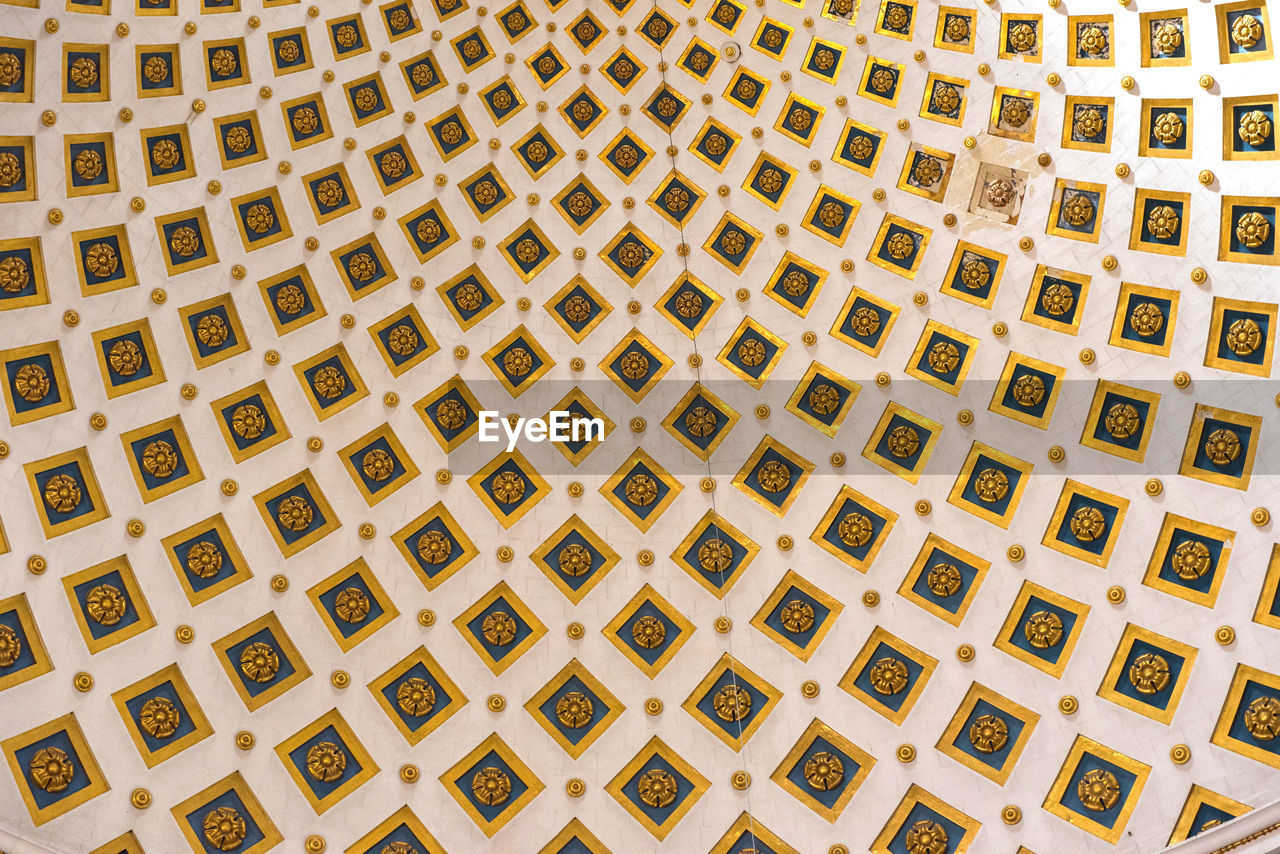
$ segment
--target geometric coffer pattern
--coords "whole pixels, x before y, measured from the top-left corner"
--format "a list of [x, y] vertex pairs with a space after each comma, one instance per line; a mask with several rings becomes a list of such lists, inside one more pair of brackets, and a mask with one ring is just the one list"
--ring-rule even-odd
[[[1200, 834], [1280, 798], [1280, 552], [1273, 543], [1277, 227], [1276, 66], [1267, 4], [1246, 0], [1170, 10], [1079, 0], [945, 6], [909, 0], [610, 0], [606, 2], [395, 0], [324, 7], [285, 0], [0, 0], [0, 358], [8, 426], [0, 443], [0, 840], [9, 851], [86, 852], [540, 852], [1150, 852]], [[497, 422], [557, 413], [599, 421], [599, 434], [508, 443]]]

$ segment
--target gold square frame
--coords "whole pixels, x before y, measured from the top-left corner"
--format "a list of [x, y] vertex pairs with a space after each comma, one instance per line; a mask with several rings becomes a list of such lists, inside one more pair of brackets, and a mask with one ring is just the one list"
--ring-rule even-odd
[[[1144, 585], [1184, 600], [1212, 609], [1216, 604], [1217, 597], [1225, 580], [1236, 532], [1225, 528], [1166, 512], [1164, 516], [1142, 580]], [[1171, 550], [1175, 549], [1179, 544], [1172, 541], [1176, 529], [1221, 543], [1221, 550], [1212, 568], [1214, 575], [1209, 591], [1197, 591], [1160, 577], [1163, 565]]]
[[[937, 751], [1001, 786], [1006, 785], [1040, 718], [1039, 714], [1015, 702], [974, 680], [935, 745]], [[1022, 723], [1021, 731], [1008, 748], [1008, 753], [1001, 768], [997, 769], [955, 746], [955, 742], [961, 735], [978, 702], [985, 702]]]
[[[1091, 607], [1030, 581], [1024, 580], [993, 643], [994, 647], [1019, 660], [1057, 679], [1061, 677], [1083, 632], [1083, 627]], [[1011, 640], [1014, 634], [1023, 629], [1022, 615], [1033, 596], [1060, 609], [1074, 614], [1076, 619], [1069, 632], [1064, 633], [1060, 641], [1063, 646], [1056, 662], [1051, 663], [1015, 645]]]
[[[440, 783], [468, 816], [488, 838], [493, 836], [542, 792], [546, 786], [495, 731], [439, 777]], [[500, 814], [491, 821], [487, 820], [453, 783], [491, 751], [496, 752], [527, 787], [519, 796], [505, 804]]]
[[[127, 462], [142, 501], [145, 505], [203, 480], [204, 476], [180, 416], [180, 414], [119, 434]], [[176, 441], [178, 458], [189, 468], [187, 474], [173, 479], [166, 478], [163, 484], [149, 488], [145, 482], [143, 453], [135, 457], [131, 447], [135, 442], [165, 431], [172, 431]]]
[[[1097, 692], [1098, 696], [1129, 710], [1166, 725], [1172, 722], [1179, 702], [1189, 682], [1190, 674], [1198, 652], [1196, 647], [1177, 641], [1131, 623], [1127, 622], [1114, 654]], [[1184, 662], [1177, 678], [1169, 688], [1169, 695], [1166, 707], [1160, 710], [1153, 705], [1141, 702], [1113, 688], [1121, 678], [1135, 641], [1140, 641], [1183, 658]]]
[[[336, 453], [357, 490], [368, 506], [372, 507], [396, 492], [419, 475], [420, 471], [409, 455], [407, 449], [395, 434], [389, 422], [384, 423], [349, 443]], [[395, 460], [405, 471], [392, 482], [375, 494], [366, 484], [352, 457], [355, 453], [379, 439], [385, 440]]]
[[[238, 464], [269, 449], [289, 440], [292, 435], [283, 419], [282, 414], [264, 379], [211, 402], [210, 407], [233, 461]], [[254, 396], [259, 396], [266, 410], [264, 414], [268, 424], [275, 428], [275, 434], [242, 449], [237, 446], [236, 439], [228, 420], [221, 415], [222, 411], [243, 400]]]
[[[240, 628], [211, 643], [211, 647], [232, 685], [249, 712], [253, 712], [309, 678], [312, 673], [273, 610]], [[293, 668], [294, 672], [264, 691], [251, 696], [235, 671], [235, 666], [228, 656], [227, 650], [267, 628], [279, 647], [278, 653], [284, 656]]]
[[[832, 824], [836, 822], [871, 772], [876, 762], [876, 758], [815, 717], [806, 728], [770, 776], [771, 780], [798, 801]], [[824, 806], [814, 799], [811, 794], [789, 779], [789, 774], [817, 738], [822, 738], [858, 764], [858, 770], [845, 785], [839, 796], [831, 806]], [[751, 833], [757, 833], [754, 826]]]
[[[655, 734], [604, 788], [638, 823], [661, 842], [670, 832], [693, 807], [712, 784]], [[686, 795], [661, 824], [657, 823], [623, 792], [623, 787], [656, 755], [674, 768], [692, 784], [692, 791]]]
[[[1123, 837], [1125, 828], [1137, 805], [1151, 767], [1107, 747], [1082, 735], [1077, 735], [1042, 805], [1045, 810], [1063, 820], [1113, 845]], [[1131, 789], [1126, 793], [1120, 812], [1113, 825], [1108, 827], [1064, 806], [1061, 802], [1069, 787], [1076, 784], [1072, 776], [1086, 752], [1129, 772], [1136, 778]]]
[[[165, 537], [161, 542], [167, 557], [190, 605], [194, 607], [253, 577], [253, 573], [236, 543], [230, 527], [221, 512]], [[235, 569], [234, 573], [224, 579], [197, 591], [191, 583], [186, 567], [180, 563], [174, 548], [199, 535], [210, 531], [214, 532]]]
[[[197, 743], [214, 734], [214, 730], [176, 662], [151, 675], [111, 694], [111, 699], [125, 726], [134, 745], [147, 768], [152, 768]], [[169, 741], [154, 751], [149, 749], [140, 727], [141, 723], [133, 718], [126, 703], [166, 683], [171, 683], [182, 705], [182, 711], [192, 722], [194, 730]]]
[[[870, 435], [862, 451], [862, 456], [874, 464], [914, 485], [918, 484], [930, 457], [939, 439], [944, 426], [891, 400], [886, 406]], [[905, 420], [922, 429], [926, 430], [929, 434], [918, 454], [915, 466], [910, 468], [878, 453], [876, 448], [884, 438], [889, 426], [895, 417]]]
[[[877, 625], [873, 630], [838, 683], [840, 688], [895, 725], [901, 725], [915, 705], [938, 664], [938, 660], [909, 644]], [[911, 660], [922, 669], [919, 677], [907, 689], [907, 695], [896, 712], [882, 705], [856, 685], [857, 677], [871, 662], [871, 658], [882, 642]]]
[[[341, 524], [333, 509], [321, 491], [309, 468], [304, 470], [254, 495], [253, 500], [272, 538], [284, 557], [289, 558], [340, 528]], [[325, 519], [324, 524], [291, 543], [287, 543], [281, 533], [279, 520], [272, 517], [266, 504], [279, 495], [301, 485], [305, 486], [310, 500], [317, 505]]]
[[[374, 777], [380, 771], [376, 763], [337, 708], [333, 708], [276, 746], [274, 751], [308, 803], [319, 816]], [[291, 760], [289, 753], [318, 735], [331, 725], [337, 733], [345, 752], [351, 753], [361, 770], [322, 797], [317, 796], [305, 779], [303, 769]]]
[[[495, 676], [500, 675], [515, 663], [546, 634], [547, 628], [518, 596], [506, 581], [501, 581], [453, 620], [453, 624], [468, 645]], [[529, 627], [530, 631], [528, 635], [508, 650], [501, 660], [494, 660], [468, 628], [468, 624], [490, 608], [500, 598], [505, 600], [519, 619]]]
[[[1202, 481], [1244, 491], [1248, 489], [1256, 457], [1263, 418], [1260, 416], [1196, 404], [1179, 467], [1179, 474]], [[1210, 419], [1252, 429], [1250, 437], [1244, 448], [1245, 458], [1240, 475], [1209, 471], [1195, 466], [1198, 447], [1203, 440], [1203, 423]]]
[[[898, 588], [898, 594], [953, 626], [960, 626], [991, 566], [989, 561], [970, 552], [930, 531]], [[954, 612], [947, 610], [931, 599], [917, 593], [914, 588], [920, 576], [928, 570], [927, 562], [936, 549], [963, 561], [975, 569], [975, 576], [964, 592], [962, 601]]]
[[[315, 608], [326, 628], [343, 653], [348, 652], [399, 616], [399, 611], [362, 556], [308, 588], [306, 592], [307, 598]], [[321, 596], [340, 582], [356, 573], [367, 587], [371, 596], [382, 609], [382, 613], [372, 620], [361, 618], [358, 630], [349, 636], [344, 636], [331, 614], [322, 603]]]
[[[398, 551], [427, 591], [432, 591], [461, 569], [471, 560], [478, 555], [478, 549], [456, 521], [443, 502], [438, 502], [394, 533], [392, 537]], [[460, 555], [450, 562], [446, 569], [433, 576], [428, 576], [421, 568], [410, 552], [406, 540], [409, 534], [426, 526], [439, 518], [462, 550]]]
[[952, 846], [946, 850], [951, 854], [964, 854], [974, 840], [981, 825], [978, 821], [972, 818], [938, 798], [916, 784], [912, 783], [905, 795], [870, 847], [871, 854], [891, 854], [890, 846], [899, 833], [903, 832], [906, 820], [918, 803], [948, 819], [964, 829], [961, 839], [952, 841]]
[[[93, 469], [87, 448], [83, 446], [74, 450], [24, 464], [23, 469], [41, 525], [45, 538], [50, 539], [107, 519], [111, 515]], [[91, 502], [93, 511], [59, 522], [52, 521], [43, 493], [36, 482], [36, 474], [73, 463], [77, 464], [80, 472], [79, 486]]]
[[[600, 631], [621, 654], [651, 680], [658, 675], [696, 631], [696, 627], [651, 585], [646, 583]], [[659, 657], [651, 664], [643, 659], [619, 637], [619, 633], [638, 608], [647, 602], [651, 604], [680, 629], [679, 634], [663, 651]]]
[[[1080, 444], [1088, 448], [1139, 463], [1143, 462], [1152, 435], [1161, 396], [1158, 392], [1101, 379], [1097, 383], [1080, 439]], [[1140, 426], [1141, 439], [1136, 449], [1125, 448], [1096, 438], [1097, 428], [1104, 423], [1108, 415], [1103, 413], [1102, 408], [1109, 393], [1148, 404], [1147, 416]]]
[[[34, 825], [38, 827], [109, 791], [110, 785], [105, 777], [73, 712], [69, 713], [0, 742], [0, 750], [4, 755], [20, 794]], [[84, 788], [63, 797], [43, 808], [39, 807], [31, 791], [25, 770], [18, 762], [17, 751], [62, 732], [66, 733], [78, 761], [77, 771], [86, 775], [89, 782]]]
[[[783, 696], [782, 692], [726, 652], [720, 658], [681, 704], [681, 708], [718, 739], [736, 752], [740, 752], [754, 734], [777, 707]], [[756, 712], [746, 726], [737, 726], [737, 736], [731, 735], [708, 718], [697, 706], [726, 672], [731, 673], [734, 686], [740, 681], [766, 697], [765, 706], [762, 710], [751, 709]]]
[[173, 806], [170, 812], [194, 854], [203, 854], [207, 849], [205, 842], [190, 825], [186, 817], [229, 791], [234, 791], [249, 812], [249, 818], [264, 836], [262, 840], [236, 854], [263, 854], [283, 842], [284, 838], [256, 797], [238, 770]]
[[[843, 609], [843, 604], [794, 571], [788, 570], [749, 622], [753, 627], [785, 649], [802, 662], [806, 662], [810, 659], [832, 628]], [[767, 625], [767, 619], [782, 604], [782, 600], [792, 588], [799, 588], [807, 596], [825, 606], [829, 612], [826, 618], [817, 628], [803, 646], [797, 645], [790, 638]]]
[[[468, 699], [424, 646], [420, 645], [370, 682], [367, 686], [375, 700], [410, 746], [418, 744], [468, 703]], [[449, 696], [451, 701], [419, 728], [415, 730], [409, 728], [386, 697], [384, 691], [418, 664], [422, 665]]]
[[[545, 732], [573, 759], [577, 759], [626, 711], [623, 703], [575, 657], [556, 674], [524, 704], [524, 709]], [[575, 744], [565, 737], [539, 710], [541, 706], [562, 690], [564, 683], [575, 676], [608, 708], [608, 712], [598, 720], [593, 716], [588, 723], [589, 731]]]

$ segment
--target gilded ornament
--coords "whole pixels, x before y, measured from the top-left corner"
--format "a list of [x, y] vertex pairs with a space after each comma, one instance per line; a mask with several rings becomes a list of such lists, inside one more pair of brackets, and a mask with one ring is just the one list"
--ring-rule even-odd
[[365, 453], [361, 461], [361, 468], [365, 475], [376, 482], [383, 482], [390, 478], [394, 471], [396, 464], [395, 458], [386, 451], [380, 448], [374, 448]]
[[787, 602], [780, 611], [780, 622], [787, 631], [797, 634], [809, 631], [815, 623], [815, 610], [809, 603], [802, 600], [797, 599]]
[[245, 676], [259, 683], [270, 682], [276, 675], [280, 667], [279, 657], [275, 649], [267, 643], [261, 642], [254, 642], [247, 645], [242, 651], [239, 658], [239, 663], [241, 671]]
[[49, 376], [41, 366], [35, 363], [28, 363], [19, 367], [13, 378], [13, 389], [25, 402], [34, 403], [40, 401], [49, 393], [51, 386]]
[[90, 88], [98, 82], [99, 76], [99, 69], [97, 61], [90, 57], [81, 56], [72, 63], [68, 73], [70, 80], [77, 88], [84, 89]]
[[699, 548], [698, 555], [699, 563], [702, 569], [709, 573], [715, 572], [722, 573], [729, 569], [733, 561], [733, 549], [729, 544], [717, 538], [706, 540]]
[[1211, 432], [1204, 443], [1204, 451], [1214, 465], [1221, 467], [1231, 464], [1238, 458], [1241, 450], [1241, 445], [1238, 435], [1232, 430], [1225, 428], [1220, 428]]
[[421, 62], [414, 65], [411, 70], [411, 76], [416, 87], [424, 88], [430, 85], [434, 79], [435, 75], [433, 70], [430, 64], [426, 62]]
[[954, 86], [946, 83], [939, 83], [933, 88], [932, 99], [932, 108], [934, 112], [944, 115], [948, 115], [956, 111], [960, 105], [960, 95]]
[[485, 615], [481, 628], [484, 639], [490, 644], [496, 646], [504, 646], [511, 643], [515, 638], [518, 628], [515, 619], [505, 612], [500, 610], [494, 610]]
[[462, 427], [466, 420], [467, 410], [461, 402], [453, 399], [445, 399], [436, 406], [435, 413], [435, 419], [440, 426], [449, 430], [456, 430]]
[[354, 587], [348, 587], [340, 592], [335, 599], [334, 611], [338, 618], [347, 623], [356, 624], [363, 622], [371, 612], [372, 602], [362, 589]]
[[0, 624], [0, 668], [7, 668], [12, 666], [20, 656], [23, 648], [21, 639], [15, 630], [7, 625]]
[[1158, 333], [1164, 325], [1164, 314], [1160, 307], [1153, 303], [1141, 303], [1133, 308], [1128, 319], [1128, 323], [1131, 329], [1142, 337], [1150, 337]]
[[1037, 649], [1048, 649], [1054, 647], [1061, 641], [1063, 634], [1063, 623], [1060, 617], [1054, 612], [1041, 610], [1034, 613], [1028, 617], [1023, 626], [1023, 633], [1029, 643]]
[[874, 335], [879, 329], [881, 324], [880, 313], [866, 305], [855, 310], [851, 316], [851, 326], [856, 335], [867, 337]]
[[355, 26], [348, 24], [343, 24], [335, 31], [334, 36], [335, 41], [342, 47], [347, 48], [353, 47], [357, 43], [358, 37], [358, 32]]
[[944, 826], [932, 820], [924, 819], [915, 822], [905, 835], [906, 847], [908, 854], [947, 854], [949, 847], [949, 838]]
[[1263, 37], [1263, 28], [1261, 23], [1254, 15], [1246, 13], [1239, 16], [1233, 21], [1230, 31], [1231, 41], [1237, 46], [1246, 50], [1254, 48]]
[[78, 177], [84, 180], [89, 181], [96, 179], [101, 175], [104, 165], [103, 157], [96, 149], [86, 148], [77, 155], [73, 162], [73, 168]]
[[217, 347], [225, 343], [230, 334], [230, 328], [219, 314], [209, 313], [200, 317], [196, 329], [196, 335], [200, 342], [208, 347]]
[[927, 358], [929, 367], [935, 372], [941, 374], [947, 374], [956, 370], [960, 362], [960, 352], [957, 346], [949, 341], [939, 341], [930, 348]]
[[[320, 120], [318, 115], [312, 107], [304, 106], [293, 112], [291, 123], [293, 128], [298, 134], [307, 135], [313, 133], [318, 129]], [[227, 135], [228, 144], [231, 145], [231, 134], [238, 130], [243, 131], [243, 128], [233, 128]], [[244, 137], [246, 144], [248, 141], [248, 133], [244, 132]]]
[[1104, 812], [1115, 807], [1120, 802], [1121, 790], [1119, 782], [1113, 773], [1105, 769], [1095, 768], [1084, 773], [1077, 783], [1077, 794], [1082, 804], [1088, 809], [1095, 812]]
[[1032, 24], [1023, 22], [1015, 25], [1008, 32], [1008, 41], [1015, 51], [1026, 52], [1033, 50], [1037, 43], [1037, 36], [1036, 29]]
[[1158, 239], [1168, 239], [1177, 233], [1180, 226], [1180, 219], [1176, 210], [1169, 205], [1160, 205], [1153, 208], [1148, 214], [1146, 225], [1147, 231], [1154, 237]]
[[717, 717], [726, 722], [732, 723], [741, 721], [750, 715], [752, 707], [752, 697], [748, 690], [736, 684], [729, 684], [722, 687], [717, 691], [712, 700], [712, 705]]
[[1099, 56], [1107, 50], [1108, 44], [1107, 32], [1101, 27], [1096, 25], [1090, 25], [1078, 33], [1077, 43], [1080, 49], [1090, 56]]
[[479, 182], [474, 188], [472, 192], [473, 198], [476, 203], [480, 205], [491, 205], [497, 201], [499, 193], [498, 187], [490, 180], [485, 179]]
[[234, 851], [242, 845], [247, 833], [246, 820], [232, 807], [223, 806], [212, 810], [205, 814], [202, 824], [205, 840], [215, 848], [222, 851]]
[[836, 58], [834, 52], [826, 48], [821, 48], [814, 53], [814, 63], [819, 70], [825, 71], [830, 69], [834, 66]]
[[888, 93], [893, 87], [896, 81], [896, 75], [890, 70], [883, 68], [877, 68], [870, 77], [870, 85], [872, 89], [881, 94]]
[[[891, 257], [897, 260], [904, 260], [915, 251], [916, 245], [911, 235], [905, 232], [899, 231], [892, 234], [885, 243], [885, 247]], [[917, 163], [913, 173], [913, 177], [916, 171], [923, 169], [928, 172], [928, 168], [924, 167], [925, 157]], [[926, 183], [918, 177], [917, 183]], [[925, 174], [926, 178], [931, 176]]]
[[123, 619], [128, 607], [127, 598], [119, 589], [110, 584], [101, 584], [92, 588], [85, 599], [85, 609], [90, 617], [95, 622], [103, 626], [112, 626], [117, 624]]
[[287, 39], [279, 42], [276, 53], [279, 59], [285, 63], [291, 63], [297, 60], [300, 55], [300, 48], [298, 42], [293, 39]]
[[873, 140], [867, 135], [859, 134], [852, 139], [849, 144], [849, 150], [854, 160], [865, 160], [871, 156], [875, 148]]
[[1027, 408], [1036, 406], [1043, 400], [1045, 392], [1045, 385], [1040, 376], [1033, 374], [1023, 374], [1016, 379], [1011, 388], [1011, 392], [1014, 399], [1020, 406]]
[[1069, 522], [1069, 529], [1078, 541], [1088, 543], [1096, 540], [1103, 535], [1107, 527], [1105, 518], [1100, 510], [1096, 506], [1089, 505], [1078, 508], [1072, 515]]
[[55, 794], [65, 791], [74, 778], [75, 768], [70, 756], [60, 748], [50, 746], [38, 750], [28, 764], [31, 779], [44, 793]]
[[95, 276], [99, 278], [105, 278], [115, 273], [118, 268], [119, 262], [118, 256], [115, 250], [110, 244], [100, 242], [91, 245], [86, 252], [84, 261], [86, 269]]
[[[967, 288], [971, 290], [978, 290], [986, 286], [991, 281], [991, 269], [985, 261], [975, 259], [967, 262], [960, 269], [960, 282]], [[990, 201], [990, 193], [993, 185], [988, 185], [987, 195]]]
[[776, 193], [782, 188], [784, 181], [782, 173], [778, 170], [773, 168], [767, 168], [761, 172], [757, 180], [757, 184], [762, 191], [768, 194]]
[[593, 703], [587, 695], [578, 691], [570, 691], [560, 697], [556, 702], [555, 713], [561, 724], [571, 729], [578, 729], [590, 723], [594, 715]]
[[1003, 718], [993, 714], [984, 714], [973, 720], [968, 732], [968, 738], [971, 745], [982, 754], [993, 754], [1004, 748], [1008, 741], [1009, 731], [1007, 723]]
[[920, 438], [918, 432], [912, 427], [905, 425], [898, 425], [888, 435], [885, 440], [887, 448], [892, 456], [899, 459], [908, 459], [920, 449]]
[[292, 316], [300, 312], [306, 306], [306, 294], [298, 285], [288, 284], [279, 289], [276, 293], [275, 302], [276, 307], [286, 314]]
[[23, 63], [19, 56], [9, 51], [0, 53], [0, 87], [8, 88], [15, 85], [21, 79], [23, 72]]
[[755, 338], [749, 338], [742, 341], [737, 348], [737, 355], [742, 364], [750, 368], [756, 367], [763, 363], [766, 355], [766, 350], [763, 342]]
[[[473, 283], [468, 282], [460, 287], [455, 291], [454, 300], [458, 308], [463, 311], [474, 311], [480, 307], [484, 299], [485, 293], [480, 287]], [[434, 223], [432, 219], [427, 221]], [[438, 237], [438, 225], [437, 227], [437, 239]]]
[[[30, 283], [30, 269], [26, 261], [18, 256], [11, 255], [0, 261], [0, 288], [7, 293], [18, 293], [25, 289]], [[0, 187], [11, 186], [4, 183], [6, 179], [3, 158], [4, 154], [0, 152]]]
[[558, 565], [561, 572], [570, 577], [580, 577], [584, 575], [592, 568], [593, 558], [589, 549], [580, 543], [570, 543], [561, 550], [558, 556]]
[[1241, 357], [1245, 357], [1254, 353], [1263, 342], [1263, 335], [1258, 323], [1251, 318], [1246, 317], [1235, 320], [1229, 327], [1225, 336], [1225, 342], [1234, 354]]
[[238, 64], [236, 54], [231, 50], [224, 48], [220, 48], [214, 52], [209, 61], [209, 67], [217, 76], [226, 77], [233, 75], [236, 71]]
[[641, 647], [645, 649], [655, 649], [663, 645], [666, 637], [666, 625], [662, 620], [650, 615], [646, 615], [634, 620], [631, 626], [631, 634], [634, 641]]
[[46, 482], [43, 494], [44, 499], [51, 509], [60, 513], [69, 513], [77, 507], [81, 499], [81, 489], [79, 484], [72, 476], [64, 474], [56, 474]]
[[960, 570], [954, 565], [943, 562], [934, 565], [930, 568], [926, 577], [926, 585], [934, 595], [943, 598], [950, 597], [959, 591], [963, 583], [963, 576]]
[[808, 403], [811, 409], [819, 415], [828, 415], [836, 411], [840, 405], [840, 395], [836, 388], [823, 382], [811, 390], [808, 396]]
[[[573, 104], [572, 111], [574, 118], [579, 122], [584, 124], [591, 121], [595, 114], [595, 107], [589, 100], [580, 100]], [[663, 105], [663, 103], [671, 99], [664, 99], [664, 102], [659, 102], [659, 110]]]
[[1144, 695], [1148, 696], [1160, 693], [1168, 687], [1171, 677], [1169, 665], [1166, 659], [1159, 654], [1147, 652], [1137, 656], [1131, 663], [1127, 673], [1128, 680], [1135, 690]]
[[1280, 734], [1280, 700], [1272, 696], [1261, 696], [1254, 699], [1245, 710], [1243, 717], [1244, 723], [1251, 736], [1259, 741], [1270, 742]]
[[626, 242], [618, 247], [617, 251], [619, 264], [629, 270], [635, 270], [641, 267], [648, 258], [649, 253], [645, 247], [636, 242]]
[[387, 342], [389, 350], [401, 356], [407, 356], [411, 354], [418, 348], [419, 338], [414, 328], [406, 324], [399, 324], [388, 333]]
[[1184, 122], [1176, 113], [1166, 112], [1158, 115], [1152, 123], [1152, 135], [1158, 140], [1166, 145], [1174, 143], [1183, 136], [1185, 128]]
[[727, 255], [734, 256], [742, 253], [746, 247], [746, 238], [740, 231], [731, 228], [725, 230], [721, 235], [719, 242], [721, 248]]
[[182, 719], [181, 712], [173, 702], [163, 696], [157, 696], [151, 698], [144, 703], [139, 713], [138, 722], [145, 732], [153, 738], [169, 738], [177, 731]]
[[1176, 574], [1185, 581], [1194, 581], [1204, 576], [1212, 568], [1212, 555], [1207, 545], [1199, 540], [1184, 540], [1176, 545], [1170, 559], [1170, 563]]
[[[1011, 180], [1004, 178], [995, 178], [987, 182], [984, 192], [984, 196], [988, 204], [996, 208], [1003, 208], [1013, 200], [1016, 188]], [[989, 276], [989, 270], [984, 269], [988, 266], [980, 261], [972, 261], [965, 265], [965, 271], [972, 265], [979, 265], [984, 268], [983, 285]], [[968, 285], [967, 280], [965, 284], [972, 288], [980, 287], [982, 285]]]
[[306, 754], [305, 763], [307, 772], [314, 780], [324, 783], [332, 783], [340, 779], [345, 772], [347, 761], [346, 753], [334, 742], [323, 741], [312, 746]]
[[1267, 139], [1272, 133], [1272, 122], [1265, 112], [1258, 110], [1251, 110], [1240, 116], [1237, 133], [1242, 142], [1253, 147], [1258, 147], [1264, 144]]
[[171, 139], [159, 139], [151, 148], [150, 157], [153, 164], [158, 168], [164, 170], [173, 169], [181, 160], [181, 151]]
[[142, 448], [142, 466], [152, 478], [166, 478], [178, 469], [179, 458], [177, 449], [162, 439], [158, 439], [153, 442], [148, 443], [146, 448]]
[[265, 234], [271, 229], [275, 221], [272, 209], [268, 204], [256, 203], [249, 207], [245, 215], [244, 223], [249, 230], [257, 234]]
[[1269, 239], [1271, 227], [1267, 219], [1260, 213], [1256, 211], [1250, 211], [1241, 215], [1237, 220], [1235, 226], [1235, 235], [1240, 244], [1249, 249], [1259, 249]]
[[944, 31], [947, 41], [954, 43], [958, 43], [966, 41], [970, 35], [970, 27], [968, 19], [964, 16], [958, 15], [949, 15], [946, 19], [945, 29]]
[[335, 366], [327, 365], [318, 370], [313, 376], [311, 385], [315, 392], [325, 399], [332, 400], [338, 398], [346, 388], [346, 378], [344, 373]]
[[790, 296], [797, 297], [804, 295], [809, 290], [810, 282], [809, 275], [803, 271], [799, 270], [792, 270], [783, 278], [782, 285], [785, 292]]
[[[940, 162], [937, 158], [926, 155], [917, 157], [912, 170], [912, 177], [917, 184], [925, 187], [932, 186], [942, 177], [942, 167]], [[905, 258], [914, 246], [908, 235], [899, 232], [890, 237], [890, 253], [896, 258]], [[900, 255], [894, 249], [894, 238], [902, 238], [906, 240], [904, 253]]]
[[839, 757], [828, 751], [817, 751], [805, 763], [803, 772], [806, 783], [816, 791], [830, 791], [841, 785], [844, 779], [844, 770], [843, 763]]
[[354, 99], [355, 105], [359, 110], [367, 112], [376, 108], [379, 101], [378, 93], [374, 87], [366, 86], [359, 89], [355, 92]]
[[500, 471], [494, 475], [490, 482], [490, 486], [494, 499], [503, 504], [513, 504], [519, 501], [524, 496], [526, 489], [526, 481], [520, 473], [515, 471]]
[[1174, 23], [1170, 21], [1164, 21], [1156, 28], [1152, 36], [1153, 45], [1157, 54], [1163, 56], [1171, 56], [1181, 47], [1183, 40], [1182, 30]]
[[475, 773], [472, 779], [471, 786], [472, 795], [478, 801], [488, 806], [496, 806], [505, 802], [510, 796], [512, 789], [512, 782], [509, 776], [502, 770], [496, 767], [486, 766]]
[[776, 460], [768, 460], [758, 467], [755, 474], [760, 485], [767, 493], [777, 493], [782, 491], [790, 485], [792, 476], [790, 468], [783, 462]]
[[276, 514], [278, 523], [286, 529], [296, 533], [304, 531], [313, 523], [314, 511], [310, 503], [305, 497], [298, 495], [292, 495], [283, 499], [278, 506]]
[[653, 768], [644, 772], [640, 777], [636, 785], [638, 796], [645, 805], [652, 809], [661, 809], [670, 806], [674, 803], [679, 791], [679, 780], [669, 772], [660, 768]]
[[873, 689], [881, 695], [890, 696], [898, 694], [907, 686], [909, 679], [909, 672], [906, 664], [896, 658], [887, 656], [880, 659], [873, 664], [869, 672], [869, 681]]
[[397, 704], [402, 711], [414, 717], [421, 717], [428, 714], [434, 707], [436, 702], [436, 695], [433, 686], [424, 679], [417, 677], [410, 677], [400, 683], [396, 691]]
[[185, 563], [187, 570], [198, 577], [207, 579], [215, 576], [221, 569], [223, 561], [222, 553], [214, 543], [207, 541], [199, 541], [188, 550]]
[[338, 180], [327, 178], [316, 187], [316, 199], [323, 207], [335, 207], [341, 203], [345, 194], [343, 186]]
[[532, 264], [540, 257], [542, 250], [538, 242], [531, 238], [523, 238], [517, 243], [515, 251], [516, 257], [521, 263], [528, 264]]
[[1061, 218], [1071, 226], [1082, 227], [1093, 220], [1096, 212], [1094, 204], [1090, 198], [1082, 193], [1073, 193], [1064, 199], [1061, 208]]
[[657, 497], [657, 484], [651, 476], [641, 473], [637, 473], [629, 477], [625, 486], [625, 496], [629, 503], [639, 507], [649, 506]]
[[1104, 426], [1110, 436], [1118, 440], [1129, 439], [1141, 429], [1141, 418], [1139, 412], [1131, 403], [1117, 403], [1109, 408], [1105, 417]]

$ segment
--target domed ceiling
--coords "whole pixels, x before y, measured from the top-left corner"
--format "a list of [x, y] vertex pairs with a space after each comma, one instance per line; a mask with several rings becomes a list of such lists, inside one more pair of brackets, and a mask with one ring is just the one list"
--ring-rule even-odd
[[1276, 456], [1277, 71], [1267, 4], [1254, 0], [1165, 9], [1142, 0], [1006, 0], [947, 7], [910, 0], [513, 0], [407, 0], [319, 5], [261, 0], [0, 0], [0, 357], [7, 417], [0, 457], [0, 845], [12, 854], [327, 851], [355, 854], [686, 852], [1029, 854], [1157, 851], [1223, 824], [1280, 799], [1280, 552], [1273, 551]]

